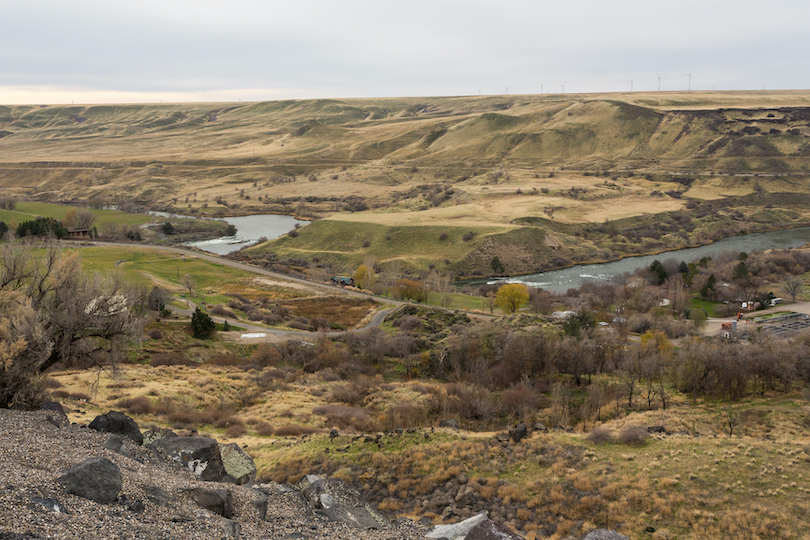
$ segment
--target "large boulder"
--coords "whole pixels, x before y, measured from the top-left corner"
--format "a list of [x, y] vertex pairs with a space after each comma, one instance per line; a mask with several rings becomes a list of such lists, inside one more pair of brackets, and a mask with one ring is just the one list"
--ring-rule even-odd
[[116, 501], [122, 486], [122, 479], [119, 467], [107, 458], [101, 457], [96, 457], [84, 461], [64, 471], [57, 480], [62, 484], [66, 492], [94, 501], [100, 504], [108, 504]]
[[219, 448], [221, 457], [226, 474], [233, 479], [233, 483], [240, 485], [246, 484], [255, 480], [257, 471], [256, 466], [252, 458], [240, 447], [235, 443], [229, 444], [219, 444]]
[[203, 481], [221, 482], [227, 474], [223, 464], [218, 443], [215, 439], [204, 437], [171, 437], [156, 440], [149, 445], [178, 463], [186, 467]]
[[233, 515], [233, 499], [230, 491], [223, 489], [210, 489], [199, 487], [190, 489], [184, 491], [202, 508], [220, 515], [226, 518], [231, 518]]
[[524, 538], [502, 523], [497, 523], [487, 519], [480, 522], [474, 527], [469, 532], [465, 537], [465, 540], [524, 540]]
[[615, 531], [604, 529], [597, 529], [591, 532], [582, 540], [630, 540], [627, 536], [621, 534]]
[[487, 512], [485, 511], [465, 520], [457, 523], [436, 526], [424, 536], [427, 538], [436, 539], [445, 538], [449, 540], [461, 540], [465, 539], [468, 533], [480, 523], [487, 520]]
[[90, 423], [89, 427], [98, 431], [116, 434], [121, 436], [130, 438], [139, 445], [142, 445], [144, 438], [137, 424], [133, 419], [122, 413], [117, 411], [110, 411], [109, 413], [98, 416]]
[[359, 529], [380, 529], [388, 526], [388, 520], [366, 501], [357, 491], [338, 479], [331, 478], [329, 479], [318, 479], [309, 484], [303, 491], [303, 496], [312, 509], [317, 513], [325, 516], [332, 520], [341, 522]]

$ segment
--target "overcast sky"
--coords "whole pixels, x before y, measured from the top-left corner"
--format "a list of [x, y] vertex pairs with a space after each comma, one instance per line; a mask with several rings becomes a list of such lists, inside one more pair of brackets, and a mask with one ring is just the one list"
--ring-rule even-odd
[[235, 0], [223, 1], [127, 0], [5, 0], [0, 18], [0, 103], [68, 103], [180, 101], [243, 101], [327, 97], [441, 96], [495, 94], [538, 93], [564, 93], [630, 91], [647, 91], [660, 90], [687, 90], [690, 71], [692, 90], [810, 89], [810, 3], [806, 0], [533, 0], [466, 1], [446, 0]]

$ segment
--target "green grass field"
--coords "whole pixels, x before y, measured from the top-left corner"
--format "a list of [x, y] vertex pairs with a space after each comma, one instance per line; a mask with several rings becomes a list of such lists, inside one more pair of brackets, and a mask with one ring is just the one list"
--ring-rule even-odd
[[186, 273], [194, 278], [198, 290], [220, 289], [225, 285], [252, 278], [253, 274], [243, 271], [182, 255], [150, 249], [106, 247], [90, 247], [77, 250], [84, 267], [90, 271], [104, 273], [121, 272], [128, 282], [141, 284], [146, 286], [159, 285], [171, 285], [179, 290], [183, 288], [181, 280]]
[[[62, 221], [69, 210], [77, 210], [81, 207], [25, 201], [16, 203], [15, 210], [0, 210], [0, 220], [8, 224], [16, 221], [17, 224], [35, 219], [37, 217], [49, 217]], [[146, 214], [137, 214], [114, 210], [105, 210], [89, 209], [96, 217], [96, 227], [109, 222], [120, 224], [140, 225], [152, 222], [155, 218]]]

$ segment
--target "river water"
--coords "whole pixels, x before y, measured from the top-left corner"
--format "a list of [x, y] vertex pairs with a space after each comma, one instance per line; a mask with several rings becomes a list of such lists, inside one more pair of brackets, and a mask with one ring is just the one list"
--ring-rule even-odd
[[653, 255], [630, 257], [606, 263], [583, 265], [541, 273], [494, 280], [472, 280], [458, 283], [475, 286], [479, 286], [485, 283], [493, 284], [501, 281], [511, 283], [522, 283], [528, 286], [538, 287], [557, 293], [564, 292], [570, 288], [577, 288], [587, 281], [607, 281], [618, 275], [643, 267], [648, 267], [656, 259], [663, 261], [672, 257], [679, 261], [692, 262], [706, 256], [713, 257], [725, 251], [742, 252], [759, 251], [769, 249], [783, 249], [800, 247], [810, 242], [810, 226], [792, 229], [748, 234], [725, 238], [708, 245], [665, 252]]
[[150, 215], [165, 217], [179, 217], [197, 219], [215, 219], [224, 221], [234, 226], [238, 230], [234, 236], [225, 236], [214, 239], [184, 243], [202, 250], [220, 255], [224, 255], [238, 250], [242, 247], [255, 242], [262, 237], [269, 239], [277, 238], [295, 228], [296, 224], [305, 225], [311, 222], [297, 219], [291, 216], [275, 214], [263, 214], [233, 217], [213, 218], [175, 214], [170, 214], [163, 212], [150, 212]]

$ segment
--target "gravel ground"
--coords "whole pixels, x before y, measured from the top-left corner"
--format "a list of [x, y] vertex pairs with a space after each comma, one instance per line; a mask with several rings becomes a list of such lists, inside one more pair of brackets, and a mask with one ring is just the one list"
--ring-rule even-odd
[[[187, 488], [199, 487], [226, 489], [232, 492], [234, 503], [234, 519], [242, 529], [240, 538], [293, 539], [314, 539], [319, 538], [369, 540], [393, 539], [414, 540], [423, 538], [428, 529], [410, 521], [383, 530], [361, 531], [312, 514], [295, 493], [283, 493], [270, 489], [266, 522], [260, 520], [257, 511], [250, 503], [257, 496], [246, 487], [198, 481], [192, 474], [175, 465], [161, 463], [150, 450], [128, 442], [129, 458], [102, 447], [109, 436], [81, 426], [63, 424], [60, 415], [49, 411], [27, 412], [0, 410], [0, 538], [118, 539], [220, 539], [224, 537], [225, 518], [201, 509], [182, 491]], [[89, 458], [101, 456], [108, 458], [120, 467], [124, 485], [116, 503], [103, 505], [66, 493], [56, 480], [62, 471]], [[169, 493], [171, 498], [167, 506], [156, 505], [148, 499], [144, 490], [145, 486], [157, 486]], [[59, 502], [64, 511], [57, 512], [48, 507], [48, 499]]]

